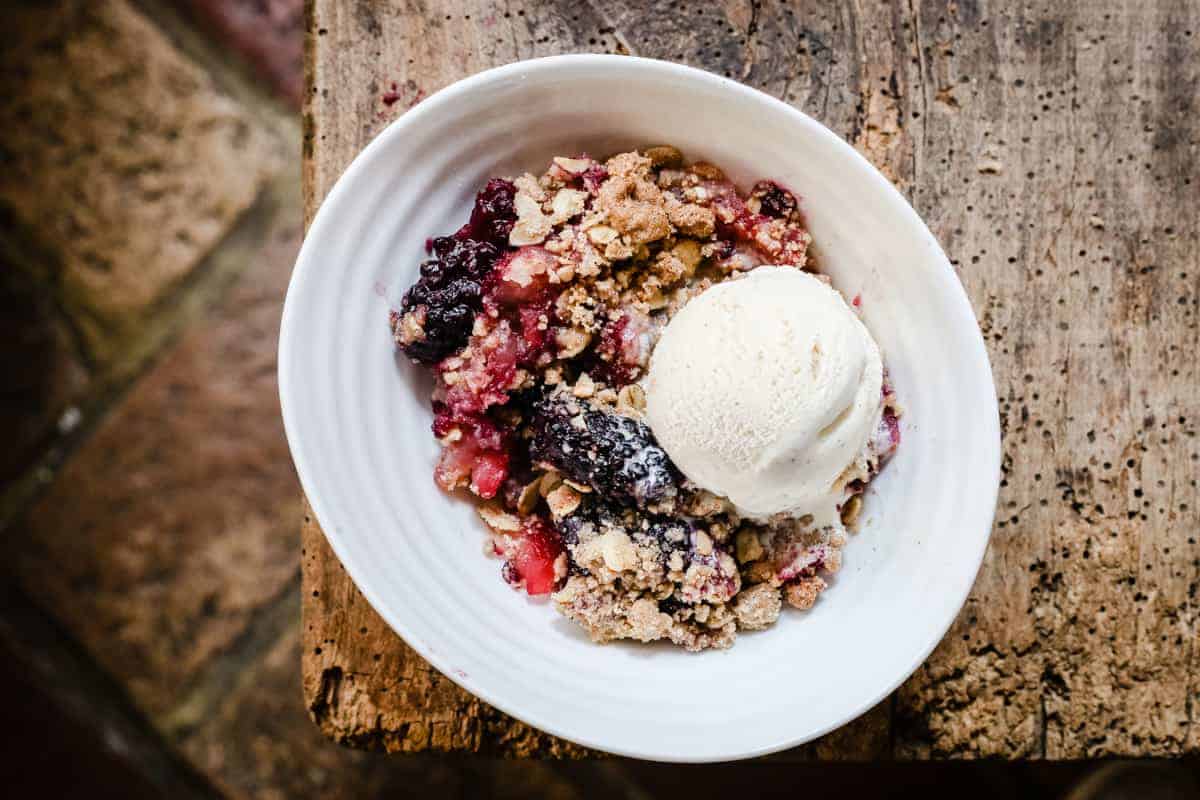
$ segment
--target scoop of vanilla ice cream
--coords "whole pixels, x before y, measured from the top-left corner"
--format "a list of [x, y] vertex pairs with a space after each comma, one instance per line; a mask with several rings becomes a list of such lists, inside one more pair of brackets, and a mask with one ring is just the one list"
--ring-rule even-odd
[[862, 455], [882, 416], [882, 362], [878, 347], [860, 319], [835, 289], [812, 275], [791, 267], [763, 267], [751, 271], [743, 278], [718, 284], [690, 301], [669, 321], [652, 355], [645, 386], [647, 420], [657, 440], [681, 471], [702, 488], [730, 499], [743, 516], [761, 518], [783, 512], [795, 516], [813, 514], [820, 524], [832, 523], [845, 492], [838, 477]]

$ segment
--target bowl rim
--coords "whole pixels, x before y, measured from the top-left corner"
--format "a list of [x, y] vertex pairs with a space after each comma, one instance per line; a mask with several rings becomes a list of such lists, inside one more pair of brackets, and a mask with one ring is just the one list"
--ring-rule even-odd
[[288, 397], [294, 383], [291, 370], [298, 301], [311, 274], [322, 267], [314, 255], [318, 242], [327, 237], [337, 208], [360, 174], [369, 171], [390, 143], [446, 106], [488, 84], [567, 65], [600, 66], [656, 72], [664, 76], [703, 82], [779, 111], [815, 135], [834, 142], [834, 147], [864, 169], [864, 177], [884, 192], [890, 209], [908, 228], [917, 230], [931, 249], [931, 260], [937, 260], [976, 326], [969, 346], [989, 377], [990, 414], [981, 415], [981, 425], [992, 429], [988, 449], [978, 461], [992, 464], [991, 493], [980, 508], [990, 510], [987, 531], [977, 539], [969, 581], [932, 630], [939, 631], [919, 648], [919, 657], [875, 695], [861, 702], [850, 714], [811, 733], [783, 739], [753, 749], [732, 749], [717, 756], [690, 757], [664, 749], [653, 751], [597, 743], [520, 708], [519, 702], [496, 696], [450, 664], [447, 659], [408, 630], [402, 615], [394, 613], [365, 578], [370, 573], [354, 560], [334, 528], [320, 523], [326, 540], [365, 599], [395, 633], [444, 676], [484, 702], [517, 719], [554, 736], [594, 749], [622, 756], [671, 763], [699, 763], [739, 760], [777, 752], [814, 740], [854, 720], [889, 696], [919, 668], [943, 639], [961, 611], [978, 576], [992, 534], [1001, 473], [1001, 437], [998, 401], [991, 364], [973, 306], [958, 276], [937, 239], [904, 196], [863, 155], [829, 128], [788, 103], [750, 86], [698, 68], [652, 58], [607, 54], [566, 54], [517, 61], [480, 72], [446, 86], [388, 124], [352, 160], [323, 199], [306, 232], [286, 293], [280, 326], [278, 357], [278, 389], [285, 434], [302, 489], [318, 522], [332, 518], [314, 480], [303, 448], [302, 422], [293, 415]]

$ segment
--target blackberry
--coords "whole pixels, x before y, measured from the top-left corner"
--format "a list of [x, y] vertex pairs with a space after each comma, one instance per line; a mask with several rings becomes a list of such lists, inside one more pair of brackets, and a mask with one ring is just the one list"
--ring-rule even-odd
[[433, 240], [432, 251], [434, 258], [423, 263], [421, 267], [422, 278], [428, 277], [432, 280], [440, 280], [446, 275], [453, 277], [465, 277], [480, 281], [491, 272], [504, 249], [489, 242], [471, 239], [459, 239], [455, 237], [438, 237]]
[[531, 431], [530, 454], [533, 461], [549, 464], [571, 480], [589, 485], [608, 496], [639, 506], [672, 497], [677, 493], [678, 472], [663, 449], [657, 445], [648, 427], [637, 420], [606, 411], [562, 393], [552, 393], [534, 403], [529, 426]]
[[514, 204], [516, 189], [512, 182], [497, 177], [488, 181], [484, 189], [477, 194], [469, 222], [455, 234], [455, 238], [487, 242], [499, 247], [507, 246], [509, 235], [516, 219]]
[[[403, 352], [415, 361], [431, 364], [437, 362], [463, 347], [469, 338], [475, 314], [480, 309], [482, 290], [480, 282], [467, 278], [447, 279], [452, 271], [444, 264], [438, 264], [432, 278], [422, 278], [405, 294], [401, 305], [402, 313], [406, 315], [424, 307], [423, 337], [400, 345]], [[400, 325], [402, 317], [397, 316], [394, 325]]]
[[774, 182], [768, 181], [761, 181], [753, 187], [751, 197], [759, 199], [761, 213], [774, 218], [788, 218], [797, 210], [798, 204], [794, 195]]
[[461, 349], [468, 341], [476, 313], [481, 309], [483, 281], [493, 270], [507, 244], [508, 235], [516, 218], [513, 202], [515, 187], [508, 181], [493, 178], [477, 196], [470, 220], [452, 236], [438, 237], [427, 241], [427, 248], [434, 257], [420, 264], [420, 278], [406, 293], [401, 304], [401, 314], [394, 318], [393, 327], [398, 329], [406, 315], [415, 314], [423, 335], [406, 343], [397, 338], [403, 352], [415, 361], [432, 364]]

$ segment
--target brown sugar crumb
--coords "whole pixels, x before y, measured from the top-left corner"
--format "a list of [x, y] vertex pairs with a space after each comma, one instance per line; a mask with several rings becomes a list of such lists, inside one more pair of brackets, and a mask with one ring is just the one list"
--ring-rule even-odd
[[643, 151], [643, 155], [650, 160], [653, 168], [670, 167], [677, 167], [682, 165], [683, 161], [683, 156], [680, 150], [672, 146], [665, 145], [663, 146], [648, 147]]
[[725, 174], [721, 169], [707, 162], [696, 162], [687, 169], [690, 173], [705, 180], [716, 181], [721, 181], [725, 179]]
[[610, 177], [602, 183], [597, 193], [597, 206], [606, 213], [610, 225], [620, 233], [630, 245], [646, 244], [664, 239], [672, 233], [661, 191], [650, 176], [652, 163], [650, 159], [634, 151], [611, 157], [605, 165]]
[[736, 637], [736, 623], [728, 609], [715, 612], [707, 606], [697, 613], [705, 619], [696, 619], [696, 611], [688, 619], [678, 619], [661, 611], [658, 603], [653, 596], [618, 591], [587, 576], [575, 576], [568, 579], [566, 585], [554, 595], [556, 606], [566, 616], [581, 625], [595, 642], [604, 643], [621, 639], [632, 639], [643, 642], [666, 639], [690, 651], [714, 648], [723, 649], [732, 645]]
[[765, 552], [759, 539], [757, 531], [751, 528], [744, 528], [736, 533], [735, 544], [736, 559], [740, 564], [747, 564], [757, 561]]
[[746, 584], [772, 583], [774, 585], [778, 585], [777, 573], [773, 566], [767, 561], [759, 560], [747, 564], [743, 574]]
[[670, 235], [671, 231], [669, 218], [664, 208], [653, 203], [633, 200], [621, 200], [614, 203], [607, 209], [610, 222], [617, 231], [627, 238], [629, 243], [633, 245], [650, 243], [663, 239]]
[[819, 595], [827, 586], [826, 582], [818, 576], [803, 577], [797, 582], [786, 586], [783, 593], [786, 601], [790, 606], [800, 610], [808, 610], [814, 605]]
[[672, 197], [667, 201], [666, 206], [669, 221], [680, 233], [690, 237], [707, 238], [715, 232], [716, 217], [712, 209], [693, 203], [684, 203]]
[[620, 261], [632, 258], [635, 252], [632, 246], [629, 242], [619, 239], [614, 239], [605, 244], [604, 255], [605, 259], [611, 262]]
[[652, 267], [655, 276], [659, 278], [661, 284], [671, 284], [683, 279], [688, 273], [687, 267], [681, 259], [672, 251], [661, 251], [656, 258]]
[[644, 180], [649, 177], [653, 163], [650, 158], [635, 151], [630, 151], [612, 156], [605, 163], [605, 168], [610, 176], [617, 178], [639, 179]]
[[767, 584], [758, 584], [739, 593], [734, 604], [734, 609], [739, 628], [749, 630], [765, 629], [775, 623], [781, 611], [782, 604], [779, 590]]
[[673, 623], [670, 617], [659, 610], [657, 604], [653, 599], [644, 597], [635, 601], [629, 608], [627, 616], [631, 637], [643, 641], [653, 641], [668, 636]]

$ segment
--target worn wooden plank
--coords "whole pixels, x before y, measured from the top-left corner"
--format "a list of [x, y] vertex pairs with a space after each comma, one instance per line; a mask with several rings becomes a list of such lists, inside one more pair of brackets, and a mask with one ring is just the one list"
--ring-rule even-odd
[[[989, 4], [984, 2], [795, 4], [725, 0], [719, 3], [415, 2], [309, 0], [305, 171], [309, 215], [356, 152], [392, 118], [429, 93], [466, 74], [521, 58], [575, 51], [627, 52], [676, 60], [743, 80], [803, 108], [855, 144], [909, 195], [956, 263], [984, 327], [1002, 402], [1005, 478], [993, 544], [967, 606], [944, 643], [890, 703], [792, 757], [1063, 757], [1183, 753], [1198, 749], [1192, 720], [1197, 570], [1196, 526], [1197, 242], [1200, 230], [1194, 210], [1198, 124], [1195, 119], [1200, 9], [1186, 2]], [[513, 721], [462, 692], [408, 650], [364, 603], [310, 520], [304, 531], [305, 698], [314, 717], [331, 737], [361, 746], [397, 750], [449, 749], [524, 755], [581, 755], [582, 751]]]
[[1194, 751], [1197, 548], [1197, 280], [1197, 167], [1200, 6], [1183, 1], [1150, 3], [957, 4], [957, 13], [928, 6], [917, 19], [926, 82], [913, 198], [957, 263], [986, 333], [1002, 406], [1005, 476], [992, 546], [968, 606], [937, 652], [899, 694], [896, 739], [899, 756], [991, 755], [1066, 758], [1112, 754], [1163, 755]]

